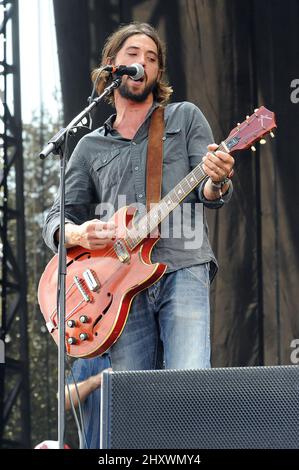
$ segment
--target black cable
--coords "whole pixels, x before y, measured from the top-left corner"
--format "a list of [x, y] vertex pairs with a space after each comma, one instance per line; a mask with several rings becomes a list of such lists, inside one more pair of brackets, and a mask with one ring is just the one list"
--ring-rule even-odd
[[70, 369], [70, 371], [72, 378], [73, 383], [75, 387], [77, 397], [78, 401], [78, 405], [80, 418], [80, 423], [78, 417], [70, 391], [69, 383], [67, 381], [66, 384], [69, 398], [71, 405], [72, 411], [75, 421], [77, 428], [79, 440], [79, 448], [81, 449], [83, 448], [82, 443], [84, 437], [85, 443], [85, 448], [89, 449], [87, 441], [85, 425], [84, 420], [82, 409], [82, 405], [78, 389], [76, 380], [73, 373], [72, 367], [68, 359], [67, 357], [67, 359], [68, 365]]

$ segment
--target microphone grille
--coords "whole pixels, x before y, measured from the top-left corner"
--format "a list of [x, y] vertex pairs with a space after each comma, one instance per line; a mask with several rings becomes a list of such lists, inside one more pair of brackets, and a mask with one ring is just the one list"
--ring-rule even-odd
[[144, 68], [141, 64], [137, 63], [136, 64], [132, 64], [132, 67], [135, 67], [137, 71], [136, 74], [132, 77], [130, 77], [134, 80], [138, 80], [144, 76]]

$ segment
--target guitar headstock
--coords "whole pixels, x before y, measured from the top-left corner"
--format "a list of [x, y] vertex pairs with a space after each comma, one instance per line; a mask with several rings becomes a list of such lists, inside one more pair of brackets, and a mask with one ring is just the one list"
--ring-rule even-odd
[[[243, 150], [249, 148], [257, 141], [263, 138], [266, 134], [270, 133], [271, 136], [274, 137], [272, 130], [277, 127], [275, 120], [275, 114], [267, 109], [263, 105], [260, 108], [256, 109], [252, 115], [246, 117], [246, 120], [239, 124], [231, 131], [228, 137], [225, 141], [225, 144], [229, 150], [230, 153], [239, 150]], [[262, 139], [260, 143], [266, 143]], [[255, 150], [254, 146], [251, 150]]]

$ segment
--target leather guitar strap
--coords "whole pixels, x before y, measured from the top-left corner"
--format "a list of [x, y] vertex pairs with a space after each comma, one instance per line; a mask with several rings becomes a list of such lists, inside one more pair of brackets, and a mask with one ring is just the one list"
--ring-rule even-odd
[[158, 203], [161, 198], [162, 172], [163, 156], [163, 146], [164, 124], [164, 107], [158, 107], [153, 111], [150, 122], [148, 138], [147, 158], [146, 179], [146, 201], [147, 211], [149, 211], [151, 203]]

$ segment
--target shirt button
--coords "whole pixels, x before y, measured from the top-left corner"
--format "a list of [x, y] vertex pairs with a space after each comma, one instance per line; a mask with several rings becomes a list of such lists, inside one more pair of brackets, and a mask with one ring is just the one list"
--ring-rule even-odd
[[143, 196], [143, 194], [139, 194], [139, 196], [137, 197], [142, 198]]
[[107, 161], [106, 157], [104, 160], [103, 158], [103, 163], [106, 163]]
[[133, 146], [137, 145], [135, 141], [132, 141], [132, 145], [135, 145]]
[[137, 166], [135, 166], [135, 170], [138, 171], [139, 169], [139, 167]]
[[165, 141], [166, 139], [165, 135], [164, 137], [163, 135], [162, 140]]

